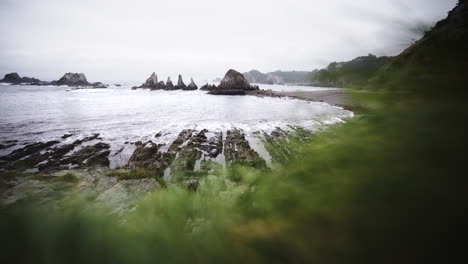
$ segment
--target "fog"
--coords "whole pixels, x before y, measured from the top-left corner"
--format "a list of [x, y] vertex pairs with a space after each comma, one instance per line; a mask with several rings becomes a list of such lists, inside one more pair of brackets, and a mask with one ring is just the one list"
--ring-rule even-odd
[[65, 72], [84, 72], [90, 81], [131, 80], [144, 81], [154, 70], [162, 79], [171, 76], [173, 80], [180, 72], [187, 79], [192, 76], [200, 80], [222, 77], [227, 69], [232, 68], [242, 71], [257, 69], [264, 72], [279, 70], [310, 70], [325, 67], [329, 62], [347, 60], [370, 53], [378, 55], [396, 55], [421, 36], [425, 28], [446, 17], [448, 11], [455, 6], [457, 0], [362, 0], [358, 1], [346, 0], [323, 1], [319, 0], [292, 0], [286, 1], [264, 0], [250, 1], [244, 0], [232, 1], [210, 0], [189, 1], [111, 0], [94, 1], [90, 0], [69, 1], [57, 0], [0, 0], [0, 75], [12, 72], [45, 80], [57, 79]]

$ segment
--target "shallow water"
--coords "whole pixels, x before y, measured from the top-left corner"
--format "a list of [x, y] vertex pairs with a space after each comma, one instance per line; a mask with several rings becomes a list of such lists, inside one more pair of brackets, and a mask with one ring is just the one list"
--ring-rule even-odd
[[[351, 112], [323, 103], [306, 102], [294, 99], [278, 98], [263, 98], [251, 96], [218, 96], [208, 95], [203, 91], [166, 91], [130, 90], [131, 85], [127, 84], [120, 87], [111, 86], [107, 89], [94, 89], [72, 90], [68, 87], [0, 86], [0, 143], [10, 140], [19, 140], [20, 145], [32, 142], [54, 140], [67, 133], [72, 133], [72, 137], [66, 139], [63, 143], [70, 143], [76, 139], [96, 133], [100, 134], [104, 142], [110, 143], [114, 153], [120, 150], [125, 142], [130, 142], [150, 140], [166, 143], [174, 139], [180, 131], [187, 128], [198, 129], [207, 129], [211, 131], [224, 131], [233, 127], [241, 128], [249, 135], [256, 131], [270, 131], [278, 127], [287, 128], [288, 125], [300, 126], [312, 130], [320, 129], [326, 125], [336, 123], [353, 116]], [[131, 155], [132, 150], [126, 149], [119, 154], [124, 159]], [[0, 155], [4, 155], [16, 147], [0, 150]], [[157, 138], [153, 136], [160, 131], [164, 136]]]

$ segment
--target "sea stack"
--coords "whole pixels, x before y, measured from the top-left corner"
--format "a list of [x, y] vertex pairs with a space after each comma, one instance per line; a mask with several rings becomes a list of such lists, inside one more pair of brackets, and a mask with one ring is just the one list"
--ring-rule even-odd
[[137, 87], [135, 87], [131, 88], [135, 90], [139, 88], [145, 89], [156, 90], [166, 89], [166, 86], [163, 81], [159, 81], [158, 83], [158, 78], [155, 72], [153, 72], [147, 80], [141, 85]]
[[190, 83], [185, 89], [186, 90], [198, 90], [198, 87], [195, 83], [193, 79], [194, 78], [191, 78], [191, 82]]
[[78, 86], [86, 86], [91, 84], [87, 81], [87, 80], [86, 76], [82, 73], [67, 73], [57, 81], [55, 81], [55, 84], [59, 85]]
[[185, 83], [184, 83], [181, 75], [179, 74], [178, 78], [178, 82], [176, 86], [174, 87], [177, 89], [185, 89], [186, 87]]
[[259, 86], [251, 86], [247, 80], [242, 74], [237, 71], [230, 69], [225, 75], [220, 84], [217, 88], [210, 91], [209, 94], [218, 95], [245, 95], [247, 91], [259, 90]]
[[174, 89], [174, 86], [169, 76], [166, 83], [166, 89], [170, 90]]
[[154, 88], [157, 84], [158, 82], [158, 78], [155, 72], [154, 71], [151, 75], [146, 81], [143, 85], [149, 88]]

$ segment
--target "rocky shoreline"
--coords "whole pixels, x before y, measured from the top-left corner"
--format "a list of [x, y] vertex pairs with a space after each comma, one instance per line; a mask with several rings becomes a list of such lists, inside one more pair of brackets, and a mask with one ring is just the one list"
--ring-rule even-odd
[[[0, 201], [12, 206], [25, 199], [25, 192], [33, 195], [40, 194], [39, 199], [49, 199], [57, 201], [48, 197], [57, 191], [67, 192], [71, 189], [80, 193], [79, 195], [88, 194], [99, 198], [105, 193], [110, 196], [123, 196], [129, 201], [134, 201], [144, 193], [171, 185], [180, 186], [196, 192], [200, 180], [209, 175], [218, 174], [220, 169], [225, 168], [229, 171], [241, 166], [260, 171], [269, 170], [271, 161], [255, 148], [244, 131], [235, 127], [222, 132], [215, 131], [187, 129], [180, 132], [173, 141], [162, 144], [150, 141], [130, 143], [135, 147], [133, 153], [124, 166], [110, 168], [110, 158], [121, 150], [111, 150], [110, 145], [103, 140], [98, 133], [67, 143], [68, 133], [55, 140], [31, 143], [17, 148], [4, 156], [0, 157]], [[282, 153], [286, 156], [294, 151], [281, 143], [288, 142], [288, 137], [296, 137], [300, 128], [291, 127], [288, 132], [279, 128], [269, 133], [259, 131], [256, 135], [258, 141], [265, 145], [265, 149], [273, 150], [271, 157], [275, 158], [275, 163], [281, 164], [282, 160], [276, 160], [277, 154], [273, 152], [281, 145]], [[111, 202], [118, 212], [124, 211], [125, 204]], [[225, 180], [236, 181], [235, 174]], [[8, 147], [14, 146], [18, 142], [10, 142]], [[161, 137], [158, 132], [154, 138]]]
[[[124, 166], [119, 166], [114, 169], [110, 168], [110, 158], [121, 150], [111, 150], [110, 145], [103, 140], [98, 133], [67, 143], [68, 133], [52, 141], [30, 143], [23, 146], [17, 146], [17, 142], [9, 142], [6, 148], [17, 147], [7, 155], [0, 157], [0, 167], [1, 185], [7, 189], [15, 186], [15, 181], [5, 179], [2, 175], [14, 173], [33, 175], [40, 175], [40, 177], [51, 177], [60, 172], [72, 170], [93, 170], [97, 169], [109, 172], [116, 170], [123, 171], [142, 170], [150, 172], [153, 177], [160, 178], [172, 183], [192, 188], [200, 180], [200, 176], [208, 174], [217, 168], [224, 167], [228, 169], [243, 165], [261, 171], [268, 170], [267, 159], [252, 144], [243, 130], [234, 127], [223, 132], [216, 131], [185, 129], [178, 134], [173, 141], [161, 144], [151, 141], [130, 143], [134, 146], [134, 151]], [[275, 139], [286, 140], [288, 136], [295, 134], [298, 128], [285, 131], [278, 128], [271, 133], [257, 132], [258, 141], [265, 144]], [[162, 136], [158, 133], [155, 138]]]

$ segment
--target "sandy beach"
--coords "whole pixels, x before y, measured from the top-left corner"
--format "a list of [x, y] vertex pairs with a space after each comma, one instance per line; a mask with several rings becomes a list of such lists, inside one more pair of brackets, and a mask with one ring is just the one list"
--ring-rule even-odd
[[348, 96], [344, 90], [330, 90], [326, 91], [302, 91], [280, 92], [273, 92], [276, 94], [282, 96], [287, 96], [299, 99], [318, 102], [325, 102], [331, 105], [337, 105], [341, 106], [346, 105], [350, 105], [351, 101]]

